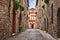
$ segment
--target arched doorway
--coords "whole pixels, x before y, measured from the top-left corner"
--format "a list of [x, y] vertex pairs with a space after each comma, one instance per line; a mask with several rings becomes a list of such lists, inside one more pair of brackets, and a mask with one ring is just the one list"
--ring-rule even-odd
[[16, 17], [14, 7], [13, 9], [13, 13], [12, 16], [13, 14], [12, 25], [12, 33], [15, 33], [16, 29], [16, 25], [15, 27], [16, 23]]
[[60, 38], [60, 8], [58, 8], [57, 15], [57, 37]]
[[31, 24], [31, 28], [34, 28], [34, 24]]
[[21, 25], [22, 17], [21, 12], [20, 10], [19, 21], [19, 25]]
[[16, 19], [15, 8], [15, 1], [13, 1], [13, 5], [12, 12], [12, 34], [16, 32]]

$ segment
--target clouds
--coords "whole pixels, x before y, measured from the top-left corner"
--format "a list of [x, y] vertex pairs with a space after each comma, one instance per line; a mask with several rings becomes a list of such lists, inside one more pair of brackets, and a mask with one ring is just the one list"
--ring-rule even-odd
[[36, 0], [29, 0], [29, 10], [31, 8], [35, 8], [36, 2]]

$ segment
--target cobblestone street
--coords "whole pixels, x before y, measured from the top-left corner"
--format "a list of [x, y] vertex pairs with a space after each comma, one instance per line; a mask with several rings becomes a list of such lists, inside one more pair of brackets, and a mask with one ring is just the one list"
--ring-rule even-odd
[[48, 33], [45, 33], [45, 32], [38, 29], [28, 29], [24, 32], [22, 32], [22, 33], [12, 37], [11, 37], [6, 40], [55, 40], [55, 39], [51, 37]]

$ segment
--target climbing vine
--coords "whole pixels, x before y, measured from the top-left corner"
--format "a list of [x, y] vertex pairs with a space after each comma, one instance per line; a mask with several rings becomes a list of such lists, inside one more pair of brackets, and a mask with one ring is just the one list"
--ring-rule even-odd
[[49, 0], [44, 0], [44, 1], [47, 5], [49, 2]]
[[20, 6], [18, 1], [15, 1], [14, 7], [15, 5], [15, 10], [17, 10]]
[[38, 16], [38, 19], [41, 19], [41, 16]]
[[23, 11], [24, 11], [24, 7], [20, 5], [20, 10]]
[[15, 5], [15, 10], [18, 10], [20, 8], [21, 11], [24, 11], [24, 7], [20, 5], [21, 4], [17, 1], [15, 1], [14, 7]]

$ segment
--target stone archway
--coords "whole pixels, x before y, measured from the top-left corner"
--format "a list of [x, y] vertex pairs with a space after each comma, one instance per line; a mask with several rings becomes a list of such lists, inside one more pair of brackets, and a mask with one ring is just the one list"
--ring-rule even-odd
[[57, 13], [57, 37], [60, 38], [60, 8], [59, 6]]

